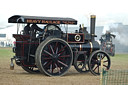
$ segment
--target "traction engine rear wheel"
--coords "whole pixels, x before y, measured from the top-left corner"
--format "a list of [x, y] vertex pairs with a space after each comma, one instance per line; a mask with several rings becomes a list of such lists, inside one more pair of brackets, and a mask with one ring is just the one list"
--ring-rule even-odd
[[73, 59], [73, 55], [72, 50], [67, 42], [59, 38], [48, 38], [39, 45], [36, 52], [36, 62], [37, 66], [42, 74], [43, 73], [44, 73], [49, 76], [60, 76], [65, 74], [68, 70], [72, 64]]
[[105, 52], [100, 50], [96, 51], [94, 51], [91, 55], [89, 59], [89, 68], [92, 74], [96, 75], [100, 75], [101, 70], [100, 66], [101, 68], [101, 60], [103, 60], [103, 69], [105, 70], [109, 70], [111, 62], [110, 59], [109, 55]]

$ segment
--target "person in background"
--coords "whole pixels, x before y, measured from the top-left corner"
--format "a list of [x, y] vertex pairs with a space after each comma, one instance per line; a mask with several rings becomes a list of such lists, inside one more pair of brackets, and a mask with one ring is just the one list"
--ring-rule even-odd
[[112, 34], [108, 31], [105, 32], [107, 33], [103, 36], [105, 36], [107, 41], [111, 41], [113, 36], [114, 39], [116, 36]]
[[112, 42], [112, 37], [115, 38], [117, 36], [113, 34], [112, 34], [108, 31], [107, 30], [105, 34], [101, 36], [101, 40], [100, 38], [101, 43], [104, 41], [108, 41]]

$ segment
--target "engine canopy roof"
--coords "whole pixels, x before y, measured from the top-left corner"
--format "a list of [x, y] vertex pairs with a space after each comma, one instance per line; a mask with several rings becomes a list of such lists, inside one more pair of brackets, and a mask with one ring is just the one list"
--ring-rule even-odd
[[8, 23], [27, 23], [34, 24], [32, 23], [39, 24], [67, 24], [76, 25], [77, 24], [77, 20], [73, 19], [74, 18], [69, 18], [55, 17], [47, 17], [35, 16], [31, 16], [17, 15], [13, 15], [15, 16], [11, 16], [8, 20]]

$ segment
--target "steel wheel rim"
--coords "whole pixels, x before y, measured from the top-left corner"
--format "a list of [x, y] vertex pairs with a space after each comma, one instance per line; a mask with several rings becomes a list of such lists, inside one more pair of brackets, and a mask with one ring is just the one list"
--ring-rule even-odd
[[62, 73], [64, 73], [68, 70], [71, 65], [72, 61], [72, 52], [70, 48], [65, 42], [57, 40], [53, 40], [53, 41], [47, 43], [42, 50], [41, 55], [41, 60], [42, 68], [45, 73], [50, 76], [59, 76], [64, 74]]
[[110, 66], [110, 59], [108, 55], [106, 53], [102, 52], [99, 52], [95, 53], [93, 56], [92, 54], [92, 58], [91, 58], [89, 63], [90, 65], [90, 71], [95, 75], [100, 75], [101, 69], [101, 60], [103, 60], [103, 69], [105, 70], [109, 70]]

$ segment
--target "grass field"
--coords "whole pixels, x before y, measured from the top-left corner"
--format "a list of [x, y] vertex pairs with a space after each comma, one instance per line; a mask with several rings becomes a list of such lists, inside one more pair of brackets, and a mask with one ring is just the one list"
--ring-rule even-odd
[[[71, 67], [69, 71], [65, 76], [59, 77], [49, 77], [42, 74], [30, 74], [26, 72], [20, 67], [16, 65], [15, 64], [15, 68], [14, 70], [10, 70], [10, 66], [9, 68], [10, 63], [10, 59], [14, 54], [12, 52], [11, 48], [0, 48], [0, 85], [99, 85], [99, 83], [100, 77], [98, 76], [93, 76], [90, 72], [88, 73], [83, 74], [79, 73], [75, 70], [73, 66]], [[128, 71], [128, 54], [116, 54], [116, 56], [112, 57], [111, 58], [111, 69], [127, 69]]]
[[2, 58], [6, 59], [10, 58], [14, 55], [12, 51], [12, 48], [0, 48], [0, 59], [4, 59]]

